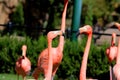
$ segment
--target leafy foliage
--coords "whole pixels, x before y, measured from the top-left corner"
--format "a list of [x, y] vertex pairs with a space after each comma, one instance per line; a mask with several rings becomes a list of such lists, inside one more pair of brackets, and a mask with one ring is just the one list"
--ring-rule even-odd
[[[2, 73], [15, 73], [14, 66], [15, 68], [15, 62], [21, 54], [21, 47], [24, 43], [25, 44], [28, 46], [27, 53], [27, 55], [30, 60], [32, 64], [32, 70], [30, 71], [33, 71], [37, 64], [38, 57], [41, 51], [47, 48], [47, 42], [46, 37], [42, 36], [40, 36], [38, 40], [32, 40], [31, 38], [27, 37], [25, 37], [22, 39], [15, 38], [7, 36], [0, 36], [0, 59], [1, 65], [0, 69]], [[86, 39], [88, 38], [84, 37], [80, 42], [71, 42], [70, 40], [66, 40], [64, 48], [63, 56], [64, 54], [62, 62], [57, 72], [55, 79], [61, 78], [65, 79], [69, 79], [76, 80], [78, 78], [79, 74], [80, 67], [83, 54], [86, 43]], [[108, 72], [109, 71], [108, 62], [108, 61], [105, 54], [105, 50], [107, 46], [108, 45], [99, 46], [99, 47], [93, 44], [95, 43], [92, 42], [90, 51], [88, 59], [87, 72], [87, 77], [96, 77], [94, 78], [102, 77], [101, 75]], [[57, 46], [58, 42], [58, 39], [55, 39], [53, 42], [53, 46]]]
[[20, 2], [19, 4], [16, 8], [16, 10], [11, 16], [11, 21], [20, 25], [24, 25], [24, 15], [23, 6]]

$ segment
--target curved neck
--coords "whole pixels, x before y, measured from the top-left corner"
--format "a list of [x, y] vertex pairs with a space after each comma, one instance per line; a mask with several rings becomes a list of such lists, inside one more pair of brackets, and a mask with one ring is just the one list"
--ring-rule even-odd
[[26, 50], [22, 50], [22, 56], [26, 56]]
[[59, 41], [58, 47], [60, 51], [63, 51], [64, 45], [64, 36], [60, 36]]
[[90, 34], [89, 33], [88, 38], [84, 52], [83, 57], [82, 63], [81, 66], [79, 79], [82, 80], [86, 80], [86, 75], [87, 65], [87, 61], [90, 48], [92, 36], [92, 34]]
[[66, 14], [68, 2], [68, 0], [64, 3], [64, 7], [62, 15], [61, 28], [61, 29], [63, 32], [64, 34], [65, 30], [66, 18]]
[[[64, 34], [65, 32], [66, 20], [66, 15], [68, 3], [68, 0], [65, 0], [64, 7], [62, 15], [61, 25], [61, 29], [63, 32]], [[64, 36], [60, 36], [58, 48], [60, 48], [61, 51], [63, 51], [64, 43]]]
[[52, 78], [52, 69], [53, 65], [52, 67], [53, 60], [52, 62], [52, 56], [51, 51], [52, 53], [52, 40], [49, 40], [48, 38], [48, 59], [49, 57], [48, 62], [49, 60], [48, 65], [48, 71], [46, 76], [46, 80], [51, 80]]
[[118, 43], [117, 55], [116, 64], [120, 64], [120, 37]]
[[114, 46], [116, 42], [116, 35], [112, 35], [111, 46]]

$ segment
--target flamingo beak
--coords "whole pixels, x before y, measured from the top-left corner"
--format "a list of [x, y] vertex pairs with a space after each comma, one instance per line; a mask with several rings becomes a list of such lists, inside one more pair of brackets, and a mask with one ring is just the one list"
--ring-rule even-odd
[[78, 29], [80, 30], [77, 31], [76, 37], [77, 36], [86, 31], [87, 31], [87, 28], [86, 27], [82, 27]]
[[60, 32], [59, 30], [58, 35], [66, 37], [65, 36], [65, 32], [61, 31]]
[[55, 31], [54, 34], [63, 35], [63, 32], [59, 30], [60, 31]]
[[65, 36], [65, 33], [63, 32], [62, 31], [62, 36], [66, 37]]
[[80, 34], [87, 31], [87, 27], [81, 27], [80, 29], [79, 27], [79, 32]]
[[60, 29], [59, 31], [53, 31], [53, 34], [57, 36], [58, 35], [63, 35], [63, 33]]
[[76, 34], [76, 36], [79, 36], [80, 35], [80, 31], [78, 30]]

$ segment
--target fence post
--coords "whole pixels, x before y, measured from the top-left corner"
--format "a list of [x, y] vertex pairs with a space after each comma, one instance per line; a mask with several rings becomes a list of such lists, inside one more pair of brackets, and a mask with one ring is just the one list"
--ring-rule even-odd
[[82, 5], [82, 0], [74, 0], [73, 11], [72, 23], [71, 28], [71, 39], [72, 41], [76, 41], [77, 39], [77, 38], [76, 34], [79, 28], [80, 24], [81, 13]]

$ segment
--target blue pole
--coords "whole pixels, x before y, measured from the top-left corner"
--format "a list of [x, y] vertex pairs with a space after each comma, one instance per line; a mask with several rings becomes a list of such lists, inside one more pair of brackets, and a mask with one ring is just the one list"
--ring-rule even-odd
[[71, 39], [72, 41], [76, 41], [77, 39], [77, 38], [76, 34], [79, 28], [80, 24], [81, 13], [82, 7], [82, 0], [74, 0], [73, 11], [72, 23], [71, 30]]

